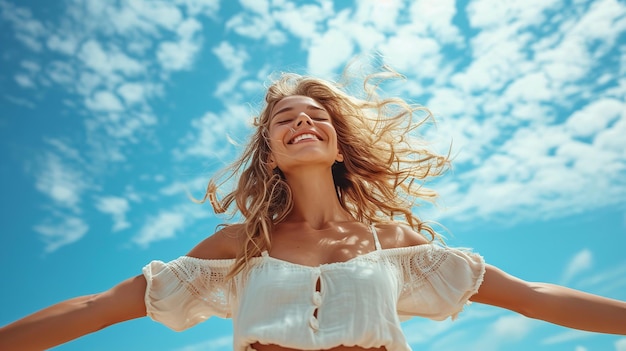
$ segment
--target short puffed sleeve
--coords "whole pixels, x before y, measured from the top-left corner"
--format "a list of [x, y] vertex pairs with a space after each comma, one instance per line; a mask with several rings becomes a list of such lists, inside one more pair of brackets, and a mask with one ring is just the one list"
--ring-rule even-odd
[[174, 330], [179, 331], [186, 329], [213, 316], [228, 318], [231, 314], [230, 302], [232, 298], [233, 288], [232, 279], [226, 280], [226, 276], [230, 270], [233, 260], [206, 260], [183, 256], [167, 263], [159, 261], [152, 261], [142, 269], [147, 282], [147, 288], [145, 294], [145, 302], [148, 316]]
[[483, 279], [485, 271], [485, 262], [481, 256], [468, 250], [464, 250], [444, 247], [434, 244], [426, 244], [409, 248], [396, 258], [400, 272], [401, 290], [397, 307], [398, 314], [402, 319], [413, 316], [420, 316], [436, 320], [443, 320], [449, 317], [456, 318], [458, 314], [469, 301], [470, 297], [477, 293]]

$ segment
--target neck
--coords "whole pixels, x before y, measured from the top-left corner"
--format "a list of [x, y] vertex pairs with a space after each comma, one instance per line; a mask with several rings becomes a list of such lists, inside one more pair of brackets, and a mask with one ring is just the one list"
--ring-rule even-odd
[[285, 175], [292, 192], [293, 202], [293, 207], [286, 219], [287, 222], [305, 222], [311, 227], [317, 229], [321, 229], [327, 226], [331, 222], [336, 222], [353, 220], [352, 216], [342, 208], [337, 196], [332, 176], [332, 171], [328, 168], [323, 169], [311, 167], [306, 168], [304, 167]]

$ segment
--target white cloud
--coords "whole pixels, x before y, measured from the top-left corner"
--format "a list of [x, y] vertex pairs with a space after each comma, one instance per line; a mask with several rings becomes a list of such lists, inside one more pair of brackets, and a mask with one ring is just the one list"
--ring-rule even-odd
[[38, 63], [33, 61], [27, 60], [23, 60], [20, 62], [20, 66], [24, 68], [29, 72], [33, 74], [39, 72], [41, 69], [41, 65]]
[[308, 70], [311, 74], [318, 76], [327, 78], [332, 77], [334, 71], [347, 61], [354, 53], [354, 44], [352, 40], [347, 34], [340, 30], [336, 29], [331, 29], [319, 37], [313, 39], [311, 45], [307, 62]]
[[276, 45], [284, 43], [286, 39], [283, 34], [275, 29], [274, 20], [270, 17], [261, 17], [257, 15], [246, 13], [241, 13], [229, 19], [229, 20], [226, 24], [226, 28], [233, 31], [239, 35], [242, 36], [258, 40], [264, 38], [271, 39], [270, 43]]
[[190, 69], [196, 54], [200, 48], [199, 44], [191, 41], [180, 41], [176, 42], [172, 41], [167, 41], [159, 43], [157, 57], [161, 65], [164, 69], [173, 71]]
[[119, 197], [109, 196], [104, 197], [100, 197], [96, 199], [95, 207], [101, 212], [103, 213], [112, 215], [114, 223], [112, 230], [114, 232], [120, 231], [130, 227], [130, 223], [126, 220], [126, 214], [130, 209], [129, 202], [125, 198]]
[[617, 296], [616, 294], [623, 291], [626, 287], [626, 262], [623, 263], [602, 271], [598, 272], [586, 277], [576, 284], [587, 289], [592, 289], [596, 293], [605, 296]]
[[[278, 23], [291, 34], [302, 40], [302, 45], [306, 48], [310, 44], [310, 40], [320, 35], [322, 23], [333, 16], [341, 17], [344, 13], [336, 14], [333, 10], [331, 1], [324, 1], [317, 4], [305, 4], [299, 7], [290, 2], [285, 3], [282, 7], [276, 10], [273, 14], [274, 20]], [[358, 2], [360, 7], [362, 2]]]
[[154, 23], [169, 30], [172, 30], [177, 27], [183, 18], [182, 14], [179, 8], [173, 4], [169, 2], [141, 1], [132, 1], [128, 3], [129, 7], [144, 18], [149, 19], [149, 21]]
[[478, 28], [490, 28], [499, 27], [503, 25], [513, 25], [521, 27], [535, 26], [545, 21], [546, 17], [546, 11], [555, 9], [561, 2], [557, 0], [533, 0], [524, 2], [520, 2], [513, 0], [498, 1], [496, 2], [488, 0], [474, 0], [468, 5], [467, 10], [469, 19], [472, 26]]
[[613, 99], [602, 98], [592, 102], [580, 110], [571, 115], [568, 119], [565, 125], [567, 129], [571, 132], [574, 137], [592, 137], [601, 132], [607, 129], [609, 125], [619, 119], [626, 119], [626, 103]]
[[187, 41], [193, 40], [197, 36], [200, 34], [203, 28], [201, 22], [194, 18], [187, 18], [176, 28], [176, 32], [182, 40]]
[[406, 336], [406, 341], [417, 349], [420, 349], [416, 345], [428, 343], [437, 338], [437, 336], [447, 332], [454, 327], [456, 322], [452, 322], [451, 320], [443, 321], [434, 321], [416, 318], [415, 318], [410, 321], [403, 323], [403, 331]]
[[432, 38], [423, 36], [419, 34], [410, 26], [404, 26], [399, 28], [393, 36], [389, 37], [386, 43], [380, 45], [380, 49], [383, 54], [391, 65], [396, 69], [419, 78], [433, 78], [442, 72], [441, 63], [440, 45]]
[[424, 25], [430, 30], [430, 34], [442, 42], [447, 43], [462, 43], [462, 38], [458, 28], [451, 22], [456, 14], [456, 4], [455, 0], [443, 0], [435, 1], [421, 0], [415, 1], [411, 4], [410, 12], [413, 23], [419, 23]]
[[228, 42], [222, 41], [220, 44], [213, 48], [212, 52], [216, 55], [224, 67], [231, 71], [241, 70], [246, 61], [250, 58], [246, 51], [242, 48], [236, 48]]
[[51, 253], [64, 246], [75, 242], [82, 238], [87, 232], [89, 228], [87, 224], [80, 218], [72, 216], [64, 216], [54, 223], [47, 222], [36, 226], [33, 229], [40, 234], [44, 242], [46, 243], [45, 252]]
[[505, 99], [515, 101], [517, 105], [536, 101], [548, 101], [553, 98], [552, 93], [553, 93], [548, 87], [549, 81], [543, 72], [537, 72], [525, 75], [514, 81], [505, 89]]
[[109, 91], [98, 91], [90, 98], [86, 99], [85, 103], [86, 107], [92, 110], [97, 111], [121, 111], [125, 108], [116, 95]]
[[236, 48], [228, 42], [222, 41], [218, 46], [214, 47], [212, 51], [217, 57], [225, 68], [229, 71], [229, 75], [227, 79], [219, 83], [215, 92], [215, 96], [228, 99], [230, 102], [241, 99], [241, 92], [238, 91], [237, 86], [241, 79], [247, 75], [244, 65], [251, 58], [245, 48], [241, 47]]
[[55, 51], [67, 55], [74, 55], [76, 51], [78, 46], [78, 42], [76, 37], [72, 36], [67, 36], [61, 37], [61, 35], [53, 34], [48, 37], [46, 44], [48, 48], [53, 51]]
[[233, 335], [225, 335], [223, 336], [218, 336], [218, 337], [201, 342], [175, 349], [175, 351], [223, 351], [232, 350], [233, 344]]
[[593, 263], [593, 256], [590, 250], [584, 249], [576, 254], [570, 261], [566, 267], [563, 275], [562, 280], [563, 284], [567, 284], [572, 278], [581, 273], [591, 268]]
[[159, 190], [159, 194], [160, 193], [167, 196], [184, 196], [188, 194], [192, 194], [192, 196], [198, 195], [199, 192], [205, 190], [208, 184], [209, 176], [199, 176], [188, 181], [184, 182], [177, 181], [164, 187]]
[[131, 104], [140, 103], [145, 101], [146, 90], [146, 86], [144, 84], [136, 83], [124, 83], [117, 89], [117, 93], [124, 99], [127, 104]]
[[496, 337], [509, 341], [521, 340], [523, 338], [532, 330], [532, 322], [527, 318], [523, 316], [504, 316], [506, 317], [501, 317], [494, 323], [492, 325], [490, 329], [495, 333]]
[[226, 110], [222, 112], [218, 115], [212, 112], [207, 112], [201, 117], [192, 121], [191, 124], [193, 131], [186, 136], [182, 142], [185, 144], [185, 148], [174, 152], [175, 156], [180, 157], [186, 157], [190, 156], [213, 159], [223, 159], [230, 155], [234, 150], [233, 146], [230, 140], [230, 136], [235, 135], [239, 135], [249, 126], [246, 122], [252, 113], [245, 107], [237, 104], [232, 104], [227, 106]]
[[69, 209], [76, 213], [81, 213], [79, 205], [81, 201], [81, 196], [87, 185], [84, 180], [83, 173], [77, 169], [67, 164], [56, 154], [49, 152], [42, 159], [42, 164], [36, 175], [36, 189], [46, 195], [58, 206]]
[[597, 334], [589, 332], [578, 330], [568, 330], [545, 338], [540, 342], [545, 345], [550, 345], [563, 343], [586, 338], [596, 335]]
[[176, 32], [178, 36], [178, 41], [165, 41], [160, 43], [157, 50], [157, 57], [159, 62], [164, 69], [172, 71], [187, 70], [191, 68], [197, 54], [201, 47], [201, 41], [199, 33], [202, 29], [201, 23], [193, 18], [186, 19], [177, 27]]
[[[456, 119], [449, 119], [438, 125], [440, 129], [451, 135], [454, 148], [460, 152], [457, 158], [459, 162], [471, 161], [473, 168], [462, 173], [455, 179], [445, 180], [441, 193], [448, 204], [455, 204], [445, 216], [453, 216], [458, 220], [479, 216], [488, 217], [508, 213], [519, 219], [533, 216], [536, 220], [536, 207], [541, 207], [545, 218], [568, 215], [589, 209], [620, 202], [626, 192], [626, 182], [623, 177], [626, 167], [626, 161], [623, 135], [626, 130], [625, 104], [615, 99], [598, 98], [583, 106], [561, 123], [553, 123], [549, 115], [541, 113], [535, 118], [525, 118], [528, 123], [527, 127], [512, 129], [523, 121], [521, 115], [516, 118], [495, 116], [482, 121], [474, 120], [471, 107], [465, 114], [462, 109], [445, 107], [445, 98], [450, 97], [452, 102], [463, 103], [461, 94], [443, 90], [444, 93], [435, 92], [432, 101], [443, 106], [443, 111], [462, 115]], [[526, 89], [521, 89], [518, 97], [509, 99], [511, 106], [528, 105], [528, 100], [543, 100], [542, 93], [526, 93]]]
[[29, 109], [33, 109], [37, 106], [32, 102], [27, 99], [21, 98], [20, 98], [7, 94], [5, 94], [2, 98], [9, 102], [18, 106], [21, 106]]
[[76, 78], [76, 71], [74, 67], [69, 63], [62, 61], [51, 61], [46, 67], [46, 73], [48, 77], [54, 82], [65, 86], [70, 85], [74, 85]]
[[80, 49], [78, 55], [79, 59], [89, 68], [103, 76], [108, 76], [117, 72], [122, 73], [127, 76], [134, 76], [144, 72], [146, 68], [145, 64], [138, 61], [121, 52], [119, 48], [112, 46], [108, 52], [104, 50], [100, 42], [91, 39], [83, 44]]
[[204, 15], [208, 17], [215, 17], [219, 9], [220, 0], [175, 0], [175, 3], [178, 4], [183, 5], [186, 11], [189, 16], [193, 16]]
[[240, 3], [244, 9], [253, 11], [254, 12], [263, 15], [267, 15], [269, 12], [269, 2], [266, 0], [240, 0]]
[[56, 139], [52, 139], [46, 138], [45, 141], [48, 145], [52, 146], [60, 155], [62, 155], [65, 160], [76, 162], [79, 164], [85, 163], [81, 156], [78, 150], [69, 145], [67, 141]]
[[40, 39], [46, 34], [46, 28], [41, 22], [33, 18], [32, 12], [26, 8], [18, 8], [14, 5], [3, 0], [0, 5], [2, 19], [11, 23], [15, 31], [15, 38], [32, 51], [39, 52], [42, 50], [43, 46]]
[[614, 343], [615, 349], [615, 351], [626, 351], [626, 338], [620, 338]]
[[450, 349], [458, 349], [459, 344], [463, 345], [462, 349], [473, 350], [491, 351], [506, 350], [508, 344], [514, 344], [519, 342], [530, 335], [534, 328], [538, 325], [538, 321], [515, 314], [509, 314], [500, 317], [486, 327], [481, 329], [480, 335], [472, 334], [462, 342], [458, 342], [455, 348], [447, 348]]
[[362, 25], [366, 25], [371, 24], [376, 32], [390, 33], [397, 29], [397, 22], [404, 5], [402, 1], [392, 0], [394, 1], [360, 1], [356, 2], [356, 9], [353, 18], [354, 21]]
[[24, 88], [34, 88], [37, 86], [36, 85], [28, 75], [19, 73], [14, 76], [15, 81], [19, 85]]
[[145, 247], [154, 242], [172, 238], [185, 227], [185, 215], [175, 211], [162, 211], [156, 216], [148, 218], [146, 222], [137, 235], [131, 240], [140, 246]]

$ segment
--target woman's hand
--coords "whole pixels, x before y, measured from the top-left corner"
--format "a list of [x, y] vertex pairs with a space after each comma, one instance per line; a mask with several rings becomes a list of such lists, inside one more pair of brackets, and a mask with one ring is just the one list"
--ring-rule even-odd
[[107, 291], [98, 294], [79, 297], [64, 301], [37, 312], [0, 329], [0, 350], [44, 350], [77, 338], [83, 335], [99, 330], [116, 323], [144, 316], [146, 315], [144, 296], [146, 288], [146, 279], [141, 275], [126, 280]]
[[484, 280], [478, 292], [470, 300], [504, 308], [523, 314], [528, 317], [538, 319], [571, 328], [595, 332], [626, 335], [626, 302], [611, 299], [552, 284], [527, 282], [512, 276], [492, 266], [487, 266]]

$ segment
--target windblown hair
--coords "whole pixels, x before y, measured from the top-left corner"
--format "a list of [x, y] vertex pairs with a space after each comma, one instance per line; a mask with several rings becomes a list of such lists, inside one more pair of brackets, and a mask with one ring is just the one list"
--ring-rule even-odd
[[[323, 106], [330, 115], [337, 134], [339, 148], [344, 156], [344, 162], [336, 164], [332, 170], [337, 195], [342, 207], [352, 215], [355, 220], [368, 224], [401, 220], [418, 232], [436, 238], [436, 232], [413, 213], [412, 208], [421, 200], [434, 201], [437, 196], [436, 191], [422, 187], [425, 179], [442, 174], [449, 164], [449, 157], [428, 150], [415, 134], [415, 129], [432, 119], [432, 114], [425, 107], [412, 105], [399, 98], [380, 98], [376, 92], [381, 82], [401, 76], [390, 69], [366, 76], [363, 84], [362, 97], [351, 96], [344, 85], [316, 78], [289, 73], [284, 73], [268, 87], [265, 99], [266, 104], [254, 122], [256, 130], [239, 159], [210, 180], [203, 201], [208, 198], [216, 213], [226, 212], [234, 202], [237, 206], [231, 213], [243, 215], [243, 243], [230, 276], [235, 275], [246, 267], [248, 260], [271, 248], [271, 234], [273, 226], [281, 222], [291, 210], [293, 205], [291, 191], [281, 172], [270, 169], [267, 163], [271, 152], [268, 135], [272, 109], [284, 97], [298, 95], [311, 97]], [[220, 200], [216, 191], [230, 180], [238, 177], [237, 186]]]

